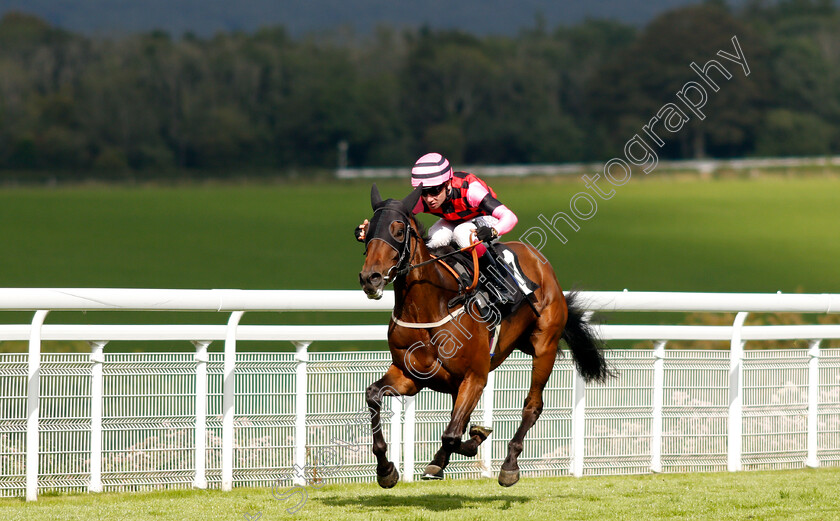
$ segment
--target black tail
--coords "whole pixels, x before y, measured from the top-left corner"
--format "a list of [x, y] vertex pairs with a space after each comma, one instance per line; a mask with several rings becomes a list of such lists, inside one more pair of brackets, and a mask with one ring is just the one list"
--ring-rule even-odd
[[605, 345], [588, 322], [584, 320], [582, 312], [576, 306], [578, 298], [578, 293], [573, 291], [566, 296], [568, 311], [568, 318], [561, 338], [566, 341], [572, 353], [574, 361], [581, 376], [588, 382], [593, 380], [602, 382], [614, 374], [608, 367], [605, 359], [601, 350]]

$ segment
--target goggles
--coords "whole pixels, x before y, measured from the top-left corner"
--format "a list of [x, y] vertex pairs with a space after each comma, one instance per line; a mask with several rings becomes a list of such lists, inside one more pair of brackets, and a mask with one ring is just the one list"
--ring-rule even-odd
[[442, 192], [446, 185], [446, 182], [437, 186], [422, 189], [422, 196], [426, 197], [430, 196], [435, 197], [439, 195]]

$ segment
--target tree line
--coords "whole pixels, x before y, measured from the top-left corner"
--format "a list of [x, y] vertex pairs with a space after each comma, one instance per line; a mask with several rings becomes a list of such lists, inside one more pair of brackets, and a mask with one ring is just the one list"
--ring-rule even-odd
[[605, 160], [621, 152], [623, 146], [686, 81], [697, 79], [689, 64], [703, 64], [737, 36], [752, 71], [748, 78], [741, 74], [707, 102], [705, 120], [692, 122], [661, 149], [666, 158], [840, 154], [840, 13], [831, 0], [753, 0], [736, 10], [717, 0], [666, 12], [641, 29], [615, 21], [588, 20], [575, 25], [549, 28], [538, 17], [533, 26], [514, 36], [477, 36], [460, 31], [380, 27], [371, 35], [359, 36], [342, 29], [293, 39], [280, 25], [248, 33], [220, 33], [211, 38], [155, 32], [101, 39], [65, 31], [27, 14], [9, 12], [0, 22], [0, 175], [37, 178], [40, 173], [61, 171], [68, 176], [158, 176], [165, 172], [194, 172], [199, 176], [238, 171], [291, 172], [335, 168], [342, 148], [349, 166], [406, 166], [427, 150], [441, 151], [457, 164], [533, 163]]

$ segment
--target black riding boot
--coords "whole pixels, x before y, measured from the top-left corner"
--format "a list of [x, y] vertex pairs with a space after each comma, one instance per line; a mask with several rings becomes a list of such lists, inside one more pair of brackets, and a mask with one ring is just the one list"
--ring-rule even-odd
[[482, 287], [488, 291], [494, 300], [504, 304], [505, 303], [514, 301], [516, 297], [516, 288], [513, 284], [512, 279], [508, 274], [502, 259], [500, 259], [498, 254], [492, 247], [488, 247], [484, 255], [479, 258], [480, 273], [483, 277], [482, 282]]
[[537, 290], [539, 286], [525, 276], [517, 259], [511, 250], [499, 245], [498, 249], [494, 248], [495, 259], [510, 278], [518, 287], [522, 294], [530, 298], [534, 297], [533, 292]]

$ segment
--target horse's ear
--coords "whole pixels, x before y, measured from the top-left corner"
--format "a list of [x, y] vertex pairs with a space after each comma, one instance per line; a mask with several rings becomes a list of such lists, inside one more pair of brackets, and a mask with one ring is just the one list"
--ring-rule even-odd
[[418, 186], [407, 196], [401, 201], [405, 209], [409, 213], [411, 213], [418, 202], [420, 198], [422, 190], [422, 186]]
[[371, 204], [374, 211], [377, 207], [380, 203], [381, 205], [382, 199], [377, 186], [374, 182], [371, 189]]

